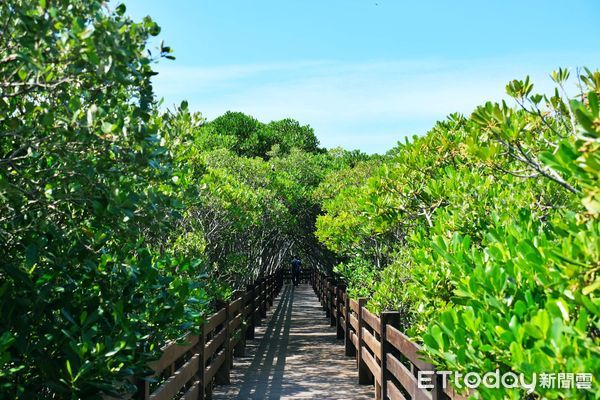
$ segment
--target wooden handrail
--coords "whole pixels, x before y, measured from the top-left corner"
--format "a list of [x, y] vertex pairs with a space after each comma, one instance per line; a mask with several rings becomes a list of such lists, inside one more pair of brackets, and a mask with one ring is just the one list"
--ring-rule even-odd
[[[229, 302], [224, 302], [215, 313], [208, 317], [194, 334], [189, 334], [177, 342], [170, 343], [163, 347], [160, 358], [150, 363], [149, 367], [153, 372], [151, 378], [160, 382], [151, 386], [149, 378], [138, 378], [135, 382], [138, 389], [135, 394], [123, 398], [129, 398], [149, 400], [183, 399], [201, 399], [210, 398], [213, 384], [229, 383], [229, 372], [232, 365], [234, 356], [243, 356], [245, 341], [254, 337], [254, 328], [266, 314], [267, 308], [273, 304], [274, 299], [279, 293], [283, 285], [283, 269], [276, 272], [248, 286], [245, 291], [235, 291]], [[115, 399], [105, 395], [104, 399]]]
[[[345, 285], [336, 283], [334, 279], [320, 271], [313, 270], [310, 279], [313, 288], [322, 305], [326, 315], [330, 319], [332, 326], [336, 326], [337, 337], [345, 342], [345, 355], [357, 357], [358, 380], [359, 384], [373, 384], [375, 388], [375, 399], [405, 399], [405, 392], [413, 399], [436, 400], [462, 400], [466, 397], [456, 393], [449, 387], [444, 389], [433, 365], [421, 356], [421, 346], [408, 338], [399, 328], [400, 316], [399, 312], [387, 311], [378, 316], [370, 312], [365, 306], [367, 298], [352, 299], [347, 295]], [[433, 390], [420, 389], [417, 384], [418, 371], [433, 371]]]

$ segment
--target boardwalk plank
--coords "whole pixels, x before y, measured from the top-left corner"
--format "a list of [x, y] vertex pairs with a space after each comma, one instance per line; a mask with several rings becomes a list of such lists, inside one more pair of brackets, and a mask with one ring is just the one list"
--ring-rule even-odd
[[247, 341], [246, 357], [235, 358], [234, 368], [231, 372], [231, 385], [217, 386], [213, 393], [213, 399], [346, 399], [369, 400], [373, 398], [373, 387], [358, 385], [356, 366], [354, 358], [344, 356], [344, 348], [341, 341], [336, 339], [336, 329], [329, 326], [329, 319], [324, 316], [320, 303], [309, 285], [302, 285], [296, 288], [287, 285], [268, 313], [267, 323], [256, 329], [256, 339]]

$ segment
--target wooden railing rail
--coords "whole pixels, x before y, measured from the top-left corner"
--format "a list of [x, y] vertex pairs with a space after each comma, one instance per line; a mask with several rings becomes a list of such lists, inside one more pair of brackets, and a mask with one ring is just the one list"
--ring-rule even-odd
[[[309, 283], [311, 279], [312, 273], [312, 269], [310, 268], [302, 268], [301, 271], [300, 278], [300, 282], [303, 283]], [[283, 273], [283, 278], [285, 282], [292, 282], [292, 275], [291, 268], [284, 268]]]
[[[310, 277], [310, 281], [327, 317], [330, 319], [331, 325], [336, 327], [337, 339], [344, 339], [345, 355], [356, 357], [359, 384], [372, 384], [375, 388], [375, 399], [391, 399], [440, 400], [455, 399], [462, 400], [466, 398], [454, 392], [451, 387], [443, 388], [441, 376], [436, 373], [434, 366], [422, 359], [420, 345], [411, 341], [400, 329], [400, 313], [391, 311], [387, 311], [378, 316], [370, 312], [365, 306], [367, 302], [366, 298], [351, 299], [347, 294], [345, 284], [336, 282], [335, 278], [315, 269]], [[431, 382], [434, 388], [429, 390], [418, 387], [417, 378], [419, 371], [432, 371]]]
[[[259, 279], [254, 283], [246, 286], [246, 290], [234, 292], [230, 300], [217, 305], [218, 310], [213, 314], [199, 327], [199, 331], [188, 335], [180, 341], [165, 346], [159, 359], [148, 365], [154, 373], [150, 377], [136, 379], [137, 392], [129, 398], [149, 400], [170, 400], [175, 399], [186, 400], [211, 399], [213, 384], [228, 384], [230, 380], [230, 372], [234, 357], [243, 356], [246, 340], [254, 338], [254, 330], [266, 313], [283, 286], [283, 269]], [[158, 382], [151, 384], [151, 380]]]

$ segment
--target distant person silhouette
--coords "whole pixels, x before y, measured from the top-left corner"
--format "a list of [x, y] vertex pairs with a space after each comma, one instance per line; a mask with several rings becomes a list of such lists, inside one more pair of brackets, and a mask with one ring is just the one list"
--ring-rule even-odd
[[300, 282], [301, 268], [301, 263], [300, 259], [296, 256], [295, 255], [291, 263], [292, 265], [292, 280], [294, 287], [298, 286]]

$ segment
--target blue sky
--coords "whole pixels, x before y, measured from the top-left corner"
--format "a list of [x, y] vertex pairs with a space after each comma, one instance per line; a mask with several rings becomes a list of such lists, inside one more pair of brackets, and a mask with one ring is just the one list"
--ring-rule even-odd
[[545, 1], [535, 0], [422, 1], [380, 0], [169, 0], [125, 0], [129, 13], [135, 20], [149, 14], [162, 26], [161, 38], [175, 50], [176, 61], [163, 60], [156, 66], [155, 90], [168, 107], [187, 98], [191, 107], [211, 119], [229, 110], [245, 112], [264, 122], [289, 117], [312, 126], [323, 146], [357, 148], [367, 152], [385, 152], [406, 136], [425, 133], [436, 121], [455, 111], [468, 113], [479, 103], [504, 98], [504, 86], [509, 80], [530, 75], [541, 92], [548, 90], [552, 84], [547, 75], [559, 66], [575, 68], [579, 66], [600, 67], [600, 23], [600, 0]]

